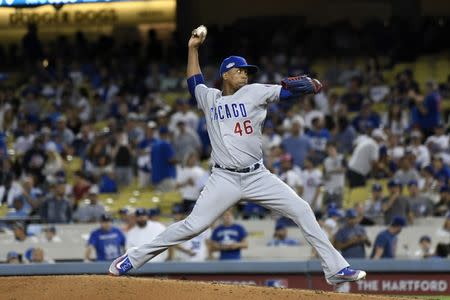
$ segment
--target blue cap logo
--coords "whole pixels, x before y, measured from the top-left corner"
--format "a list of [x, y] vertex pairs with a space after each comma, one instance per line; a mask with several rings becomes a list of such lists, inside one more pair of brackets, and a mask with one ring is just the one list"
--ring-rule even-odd
[[247, 69], [248, 73], [251, 74], [255, 73], [258, 71], [258, 67], [254, 65], [249, 65], [243, 57], [237, 56], [231, 56], [224, 59], [220, 67], [219, 73], [221, 77], [225, 72], [226, 72], [233, 68], [243, 68]]

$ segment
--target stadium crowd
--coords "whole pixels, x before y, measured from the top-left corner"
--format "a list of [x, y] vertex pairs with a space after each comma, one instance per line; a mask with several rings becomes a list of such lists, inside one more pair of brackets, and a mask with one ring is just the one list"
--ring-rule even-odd
[[[136, 180], [141, 188], [151, 187], [162, 192], [179, 190], [183, 200], [173, 208], [174, 220], [179, 220], [191, 210], [210, 172], [210, 147], [205, 120], [188, 94], [185, 81], [184, 42], [175, 32], [172, 40], [164, 44], [151, 30], [146, 44], [129, 41], [120, 44], [110, 37], [102, 36], [97, 42], [90, 42], [79, 32], [72, 41], [63, 36], [48, 45], [40, 42], [36, 26], [31, 26], [21, 45], [0, 51], [0, 65], [6, 70], [0, 84], [0, 204], [9, 208], [6, 217], [19, 219], [35, 216], [44, 224], [100, 222], [101, 228], [90, 235], [85, 260], [93, 259], [91, 247], [96, 248], [97, 260], [112, 260], [126, 248], [143, 242], [166, 227], [157, 221], [158, 210], [120, 210], [118, 227], [97, 197], [102, 193], [116, 193]], [[275, 33], [271, 46], [266, 49], [259, 47], [262, 36], [247, 37], [253, 33], [250, 27], [226, 46], [214, 37], [202, 55], [203, 69], [208, 86], [220, 87], [217, 69], [221, 57], [237, 51], [261, 68], [252, 82], [277, 83], [285, 76], [304, 73], [315, 74], [308, 59], [329, 55], [324, 49], [333, 49], [340, 57], [322, 74], [316, 74], [325, 86], [321, 93], [269, 105], [262, 139], [265, 165], [290, 186], [310, 204], [324, 228], [346, 257], [367, 257], [363, 245], [370, 245], [363, 227], [381, 223], [388, 227], [373, 242], [372, 258], [394, 257], [392, 250], [395, 238], [403, 226], [413, 226], [416, 219], [431, 216], [448, 216], [441, 232], [450, 239], [450, 154], [447, 113], [441, 109], [443, 100], [450, 98], [450, 73], [447, 82], [428, 81], [424, 87], [418, 84], [412, 70], [404, 69], [390, 82], [382, 74], [399, 60], [407, 58], [395, 42], [395, 34], [409, 32], [400, 21], [387, 26], [367, 24], [375, 33], [370, 38], [359, 40], [351, 37], [354, 29], [343, 23], [335, 27], [329, 39], [318, 41], [313, 34], [291, 46], [292, 38], [302, 36], [302, 29]], [[221, 225], [177, 249], [187, 257], [211, 257], [211, 251], [219, 251], [221, 259], [240, 258], [240, 250], [247, 247], [245, 229], [233, 220], [233, 214], [226, 212]], [[415, 47], [408, 55], [432, 52], [436, 43], [441, 41], [443, 27], [431, 22], [424, 22], [421, 30], [429, 30], [427, 48]], [[244, 202], [235, 212], [242, 219], [273, 218], [263, 207]], [[298, 245], [297, 241], [285, 235], [289, 220], [281, 219], [276, 222], [274, 238], [268, 245]], [[449, 246], [441, 243], [436, 250], [429, 248], [430, 237], [420, 237], [425, 256], [448, 256]], [[13, 230], [15, 240], [35, 238], [23, 223], [5, 224], [3, 230]], [[371, 197], [344, 206], [346, 198], [356, 190], [371, 183]], [[82, 159], [82, 165], [70, 181], [63, 164], [75, 158]], [[24, 254], [28, 261], [45, 261], [45, 256], [38, 247]], [[232, 29], [211, 27], [210, 35], [229, 35]], [[45, 238], [51, 241], [58, 228], [53, 225], [45, 228]], [[369, 53], [364, 65], [357, 65], [351, 57]], [[217, 233], [225, 227], [237, 233], [228, 237]], [[7, 261], [18, 261], [19, 254], [11, 251]], [[381, 59], [382, 53], [388, 53], [390, 59], [387, 63]], [[105, 246], [103, 235], [115, 241]], [[378, 43], [378, 39], [390, 39], [392, 43]], [[314, 54], [311, 45], [323, 50]], [[160, 259], [172, 259], [170, 253]]]

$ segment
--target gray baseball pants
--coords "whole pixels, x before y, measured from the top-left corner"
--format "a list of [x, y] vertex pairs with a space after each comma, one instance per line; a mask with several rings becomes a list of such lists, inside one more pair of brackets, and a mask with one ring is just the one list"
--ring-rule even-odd
[[173, 224], [149, 243], [136, 248], [129, 249], [127, 253], [134, 268], [138, 268], [169, 247], [189, 240], [205, 230], [228, 209], [234, 205], [241, 199], [252, 201], [267, 208], [274, 210], [291, 219], [301, 228], [308, 243], [313, 246], [319, 255], [324, 272], [327, 279], [349, 265], [339, 252], [333, 247], [325, 233], [321, 229], [309, 204], [298, 196], [292, 189], [264, 167], [261, 167], [255, 171], [247, 173], [238, 173], [216, 168], [213, 171], [196, 203], [191, 214], [183, 220]]

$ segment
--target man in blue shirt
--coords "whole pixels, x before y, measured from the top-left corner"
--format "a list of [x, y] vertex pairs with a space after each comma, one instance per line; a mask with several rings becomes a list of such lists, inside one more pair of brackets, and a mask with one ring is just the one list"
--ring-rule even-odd
[[304, 160], [309, 153], [312, 149], [311, 141], [308, 136], [301, 134], [301, 124], [297, 121], [293, 119], [292, 125], [291, 132], [290, 136], [289, 136], [282, 141], [282, 146], [286, 152], [290, 154], [293, 158], [294, 164], [298, 166], [303, 167]]
[[420, 128], [424, 131], [426, 136], [431, 135], [434, 127], [438, 125], [440, 121], [440, 106], [441, 98], [437, 90], [437, 85], [433, 82], [429, 81], [431, 82], [427, 82], [427, 95], [424, 97], [420, 95], [415, 94], [414, 92], [410, 92], [410, 96], [415, 101], [415, 105], [412, 109], [412, 125]]
[[124, 252], [125, 242], [125, 237], [123, 233], [117, 228], [112, 226], [112, 218], [109, 214], [105, 214], [101, 216], [100, 224], [100, 228], [92, 232], [89, 238], [88, 243], [85, 254], [85, 261], [92, 261], [91, 254], [92, 250], [95, 250], [96, 254], [96, 261], [111, 261], [118, 257], [122, 253]]
[[152, 179], [152, 183], [158, 190], [163, 191], [168, 191], [173, 190], [175, 186], [176, 170], [175, 163], [176, 165], [175, 152], [171, 143], [170, 142], [170, 137], [169, 132], [167, 127], [161, 127], [159, 131], [160, 139], [153, 142], [151, 153]]
[[349, 209], [346, 213], [346, 223], [335, 235], [335, 245], [336, 249], [340, 250], [344, 258], [365, 258], [365, 245], [370, 246], [370, 242], [367, 236], [365, 229], [359, 224], [360, 220], [357, 213], [354, 209]]
[[211, 238], [211, 252], [220, 251], [220, 260], [224, 260], [241, 259], [241, 249], [246, 249], [248, 246], [247, 237], [247, 233], [244, 227], [238, 224], [234, 223], [233, 213], [230, 209], [223, 214], [222, 218], [223, 224], [214, 229]]
[[277, 224], [275, 228], [273, 239], [268, 242], [266, 246], [297, 246], [301, 244], [298, 240], [290, 238], [287, 235], [287, 230], [286, 225], [282, 224]]
[[372, 252], [371, 257], [373, 259], [391, 258], [395, 258], [396, 254], [397, 240], [397, 235], [401, 232], [402, 228], [406, 225], [406, 220], [402, 217], [396, 216], [393, 220], [390, 226], [385, 230], [379, 233], [376, 238]]
[[379, 116], [376, 112], [372, 111], [371, 104], [369, 100], [363, 102], [362, 108], [359, 114], [358, 113], [352, 122], [353, 127], [359, 132], [362, 133], [366, 133], [368, 129], [377, 128], [379, 128], [381, 121]]
[[330, 133], [329, 133], [328, 129], [324, 128], [324, 122], [321, 117], [317, 117], [311, 120], [312, 128], [307, 133], [307, 135], [311, 141], [311, 145], [313, 152], [308, 156], [312, 157], [315, 164], [322, 163], [326, 156], [326, 146], [331, 137]]
[[440, 186], [444, 186], [449, 185], [450, 181], [450, 168], [444, 163], [443, 158], [441, 155], [434, 155], [433, 158], [432, 162], [434, 177], [436, 179], [439, 181]]

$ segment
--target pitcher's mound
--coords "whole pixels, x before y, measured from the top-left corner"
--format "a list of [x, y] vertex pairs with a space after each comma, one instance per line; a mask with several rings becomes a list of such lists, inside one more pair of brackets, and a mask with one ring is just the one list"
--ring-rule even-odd
[[314, 300], [325, 299], [348, 299], [353, 300], [362, 299], [366, 300], [377, 299], [383, 299], [383, 297], [376, 296], [328, 293], [329, 292], [286, 289], [280, 289], [260, 287], [228, 285], [210, 283], [130, 277], [118, 277], [86, 275], [82, 276], [39, 276], [5, 277], [0, 278], [1, 299], [58, 299], [65, 300], [74, 299], [78, 300], [85, 299], [105, 299], [109, 300], [116, 299], [156, 299], [160, 300], [183, 299], [190, 299], [194, 300], [203, 299], [213, 300], [226, 299], [234, 300], [239, 299], [248, 300], [259, 299], [296, 299], [310, 299]]

